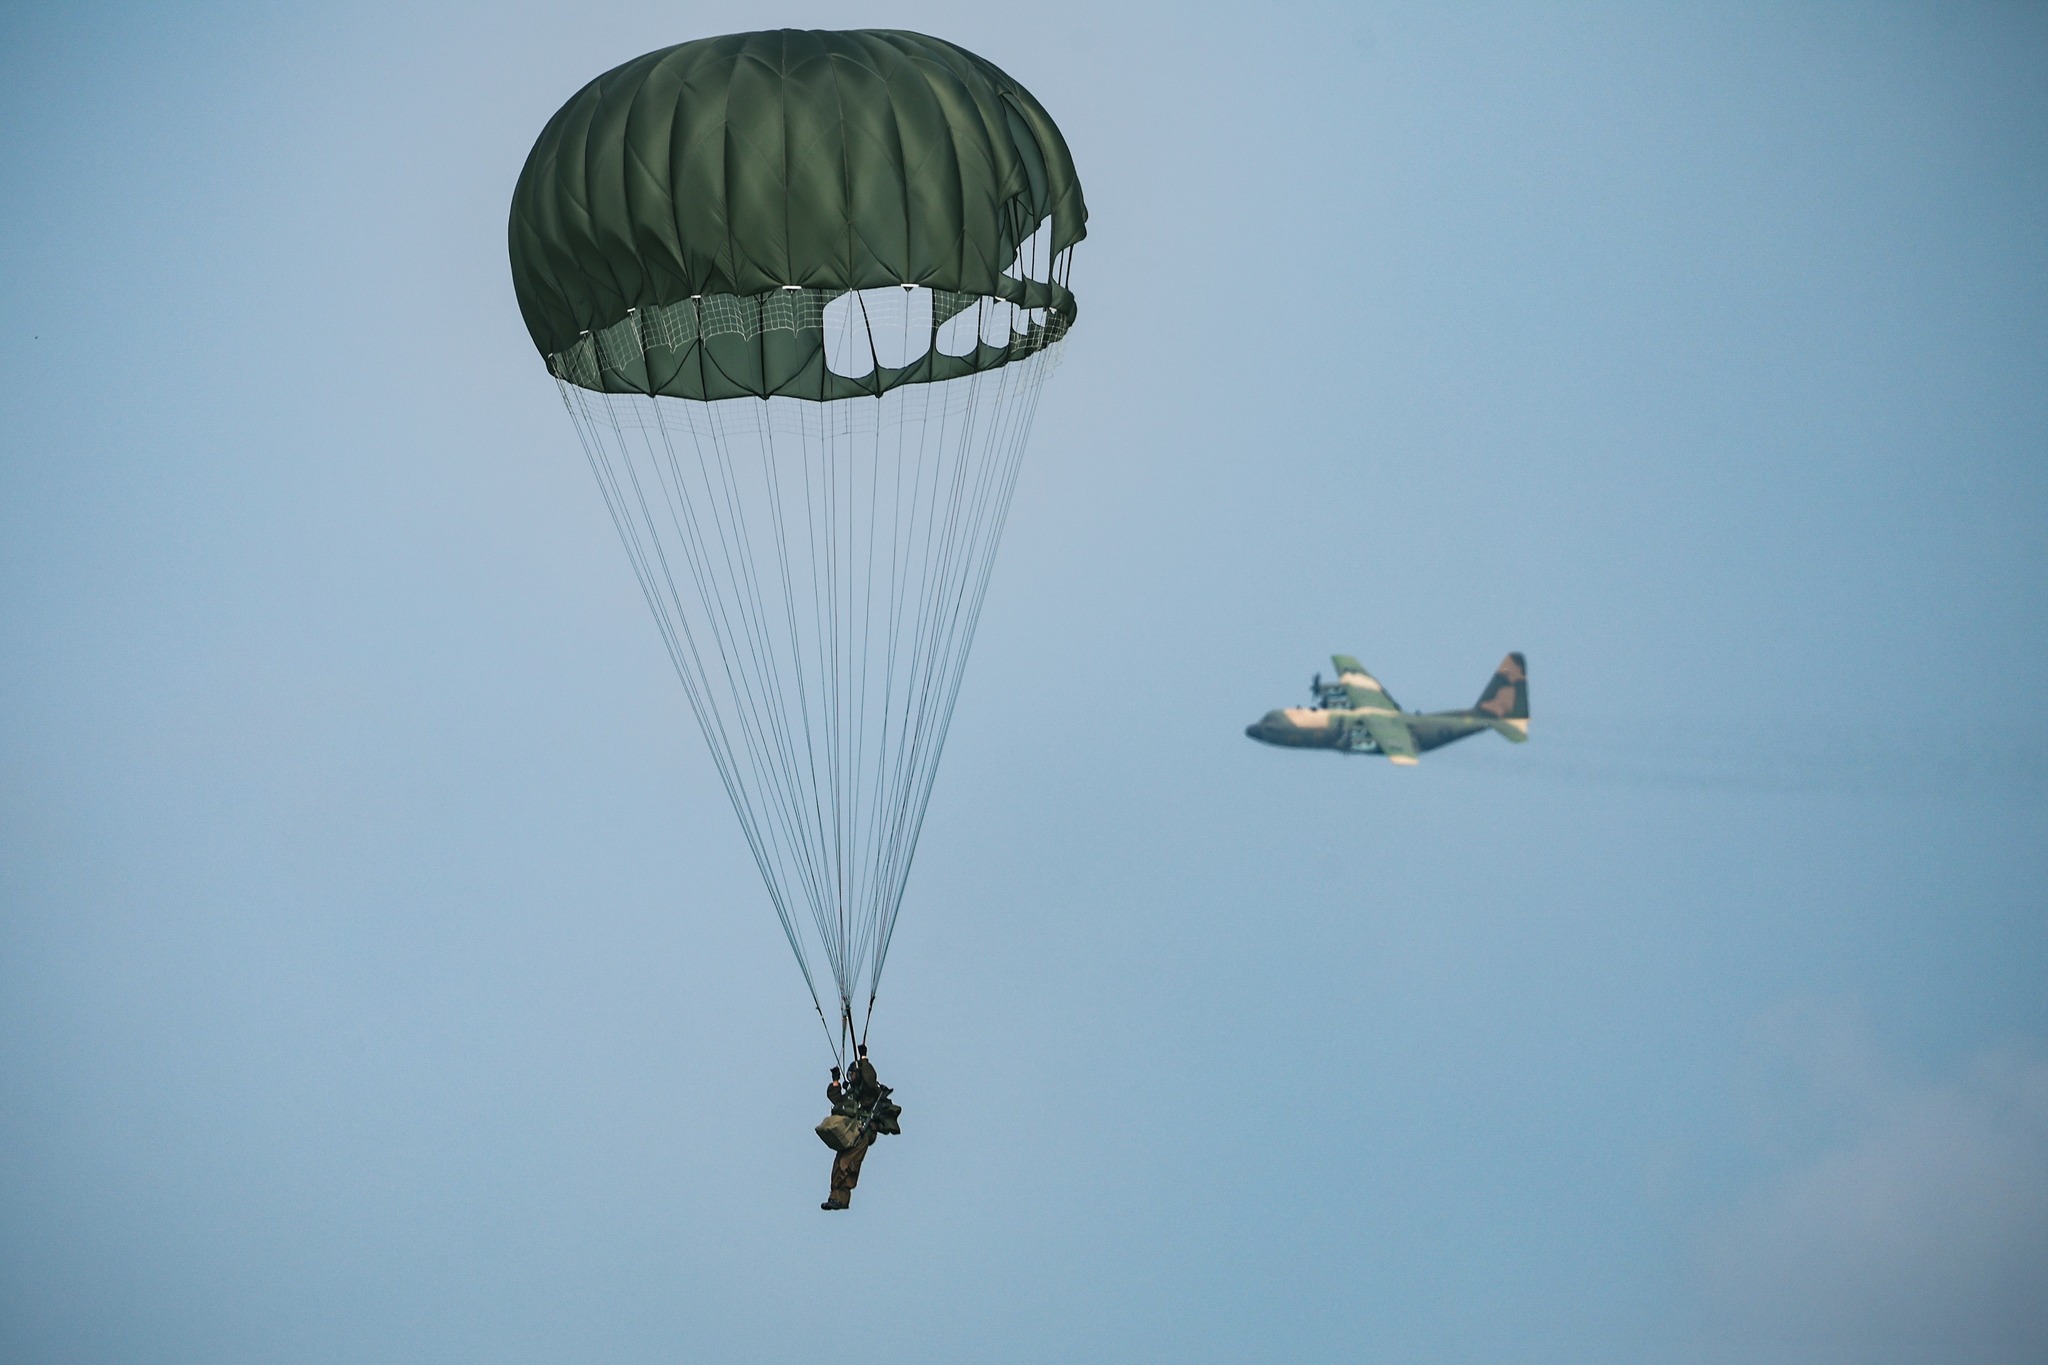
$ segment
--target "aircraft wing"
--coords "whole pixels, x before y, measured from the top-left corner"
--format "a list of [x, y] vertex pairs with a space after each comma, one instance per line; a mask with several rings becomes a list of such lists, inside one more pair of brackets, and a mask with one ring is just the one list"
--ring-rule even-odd
[[1339, 654], [1332, 656], [1332, 664], [1338, 674], [1338, 684], [1346, 690], [1346, 709], [1384, 710], [1398, 712], [1400, 707], [1354, 657]]
[[1414, 736], [1407, 723], [1400, 716], [1372, 714], [1358, 717], [1358, 723], [1364, 727], [1384, 755], [1394, 764], [1408, 766], [1418, 763], [1418, 751]]

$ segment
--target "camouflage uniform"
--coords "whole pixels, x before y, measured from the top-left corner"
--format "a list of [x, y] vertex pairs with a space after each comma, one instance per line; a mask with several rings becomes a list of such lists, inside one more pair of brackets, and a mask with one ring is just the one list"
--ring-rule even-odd
[[827, 1209], [847, 1209], [866, 1154], [878, 1134], [901, 1133], [897, 1120], [902, 1108], [889, 1100], [890, 1088], [880, 1084], [875, 1068], [865, 1055], [860, 1055], [842, 1082], [829, 1084], [826, 1092], [834, 1113], [852, 1117], [862, 1124], [856, 1144], [837, 1154], [832, 1165], [830, 1196], [822, 1206]]
[[822, 1207], [829, 1209], [844, 1209], [849, 1207], [851, 1194], [857, 1184], [862, 1163], [875, 1135], [873, 1127], [863, 1127], [858, 1141], [851, 1147], [836, 1155], [832, 1166], [829, 1198]]

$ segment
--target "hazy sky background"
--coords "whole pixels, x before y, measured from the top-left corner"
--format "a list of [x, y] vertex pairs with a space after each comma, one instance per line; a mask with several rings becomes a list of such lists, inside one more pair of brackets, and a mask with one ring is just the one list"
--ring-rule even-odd
[[[905, 1362], [2038, 1362], [2048, 1350], [2048, 264], [2048, 12], [2028, 5], [1200, 6], [577, 3], [573, 5], [10, 6], [0, 22], [0, 1001], [0, 1358], [25, 1362], [784, 1361], [870, 1353]], [[1068, 134], [1093, 212], [1075, 279], [1083, 313], [1042, 411], [895, 945], [873, 1041], [906, 1126], [873, 1154], [851, 1215], [824, 1216], [823, 1042], [738, 830], [510, 291], [503, 228], [512, 182], [543, 121], [589, 77], [655, 46], [773, 25], [920, 28], [983, 53], [1032, 89]], [[1533, 742], [1477, 737], [1413, 769], [1255, 746], [1241, 728], [1351, 651], [1408, 706], [1466, 706], [1508, 648], [1531, 659]]]

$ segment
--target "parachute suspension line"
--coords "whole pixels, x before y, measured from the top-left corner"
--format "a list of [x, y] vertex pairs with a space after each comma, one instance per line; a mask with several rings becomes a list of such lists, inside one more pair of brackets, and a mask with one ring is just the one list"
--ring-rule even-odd
[[[885, 820], [884, 769], [877, 763], [874, 795], [869, 807], [873, 813], [864, 869], [871, 884], [887, 885], [882, 876], [887, 869], [889, 821]], [[896, 473], [892, 504], [891, 582], [899, 581], [898, 567], [907, 549], [899, 543], [898, 530], [903, 524], [901, 476], [904, 436], [911, 426], [907, 421], [898, 427]], [[900, 592], [890, 602], [887, 658], [892, 666], [885, 692], [892, 697], [895, 678], [894, 666], [904, 615]], [[931, 432], [937, 449], [946, 450], [953, 413], [949, 405], [941, 405], [936, 431], [932, 433], [929, 397], [926, 393], [918, 427], [920, 434]], [[868, 996], [862, 1027], [862, 1042], [872, 1016], [877, 978], [871, 969]], [[980, 391], [978, 387], [968, 393], [965, 440], [971, 440], [973, 414]], [[918, 447], [918, 478], [915, 487], [922, 487], [925, 444], [921, 438]], [[882, 719], [884, 746], [894, 713], [886, 708]], [[870, 944], [862, 943], [858, 956], [866, 958]]]
[[868, 1015], [871, 1019], [875, 984], [886, 957], [919, 828], [928, 805], [939, 754], [964, 672], [965, 654], [986, 592], [995, 547], [1004, 523], [1045, 362], [1030, 366], [1013, 366], [1002, 380], [1019, 394], [998, 394], [987, 444], [994, 456], [974, 471], [975, 483], [955, 482], [949, 502], [944, 550], [956, 563], [943, 565], [938, 581], [953, 586], [927, 603], [933, 610], [920, 616], [920, 628], [932, 633], [935, 646], [924, 651], [926, 666], [920, 679], [921, 724], [907, 754], [909, 777], [900, 787], [902, 803], [893, 815], [907, 835], [892, 850], [892, 865], [881, 913], [871, 928]]
[[[626, 420], [613, 397], [606, 395], [604, 420], [599, 420], [579, 387], [571, 416], [603, 457], [594, 468], [690, 701], [713, 751], [714, 762], [734, 804], [821, 1021], [823, 1013], [811, 964], [789, 914], [788, 889], [776, 872], [790, 863], [801, 876], [814, 860], [786, 857], [803, 824], [778, 801], [761, 810], [749, 797], [722, 709], [706, 699], [712, 684], [689, 623], [691, 615], [668, 569], [667, 539], [688, 561], [725, 676], [727, 696], [744, 708], [740, 718], [756, 788], [776, 797], [808, 784], [768, 781], [763, 774], [773, 766], [756, 741], [771, 738], [787, 752], [785, 728], [772, 724], [744, 724], [765, 717], [752, 705], [764, 692], [746, 685], [733, 671], [745, 666], [732, 620], [734, 606], [758, 605], [759, 593], [741, 592], [735, 604], [719, 589], [718, 564], [708, 554], [715, 543], [733, 584], [750, 588], [744, 542], [735, 555], [735, 538], [745, 532], [734, 505], [730, 464], [720, 462], [722, 477], [714, 487], [701, 433], [696, 430], [699, 473], [715, 534], [708, 534], [662, 416], [663, 403], [635, 396], [626, 401], [643, 406], [663, 438], [665, 461], [653, 462], [670, 502], [673, 536], [665, 537], [648, 507], [627, 436], [629, 429], [646, 439], [649, 423]], [[741, 619], [759, 673], [762, 635], [757, 610]], [[614, 467], [604, 433], [617, 440], [621, 457]], [[710, 446], [723, 460], [724, 446], [714, 438]], [[767, 709], [765, 719], [780, 718], [776, 708]], [[653, 583], [659, 568], [665, 593]]]
[[[878, 460], [868, 491], [866, 539], [869, 547], [863, 585], [861, 664], [859, 705], [862, 721], [857, 732], [862, 746], [852, 772], [857, 781], [867, 771], [869, 673], [874, 659], [871, 638], [876, 634], [875, 568], [881, 559], [877, 538], [883, 466]], [[876, 716], [873, 777], [856, 808], [866, 816], [866, 829], [856, 829], [853, 852], [857, 882], [866, 888], [876, 887], [877, 843], [883, 799], [883, 776], [892, 718], [885, 700], [893, 687], [893, 671], [885, 672], [884, 699]], [[907, 436], [914, 428], [919, 434], [918, 450], [921, 458], [924, 434], [929, 428], [931, 393], [927, 386], [916, 386], [916, 391], [905, 395], [902, 405], [918, 407], [914, 420], [907, 411], [895, 425], [894, 451], [887, 463], [891, 472], [892, 506], [891, 533], [887, 564], [891, 587], [903, 555], [898, 540], [902, 522], [900, 503], [901, 470], [905, 462]], [[893, 665], [896, 637], [893, 608], [883, 656], [885, 665]], [[848, 958], [855, 963], [863, 960], [858, 940]], [[863, 1018], [860, 1041], [864, 1041], [866, 1022]], [[861, 924], [863, 930], [873, 917], [864, 917]], [[943, 426], [937, 438], [944, 447]]]
[[[754, 822], [744, 817], [743, 785], [735, 771], [732, 745], [722, 717], [707, 695], [708, 676], [686, 611], [669, 568], [659, 529], [643, 494], [623, 422], [611, 395], [603, 395], [606, 411], [602, 421], [593, 410], [590, 390], [558, 380], [558, 384], [612, 518], [692, 708], [707, 738], [717, 772], [736, 808], [743, 810], [742, 826], [822, 1023], [823, 1014], [812, 972], [790, 923], [781, 887], [771, 873], [773, 859]], [[688, 553], [696, 541], [680, 537], [678, 547]], [[674, 489], [686, 499], [684, 517], [689, 517], [686, 491]], [[655, 570], [661, 569], [661, 584], [657, 588]], [[629, 484], [634, 493], [631, 503], [626, 495]]]
[[[877, 761], [869, 802], [869, 827], [861, 851], [863, 879], [870, 886], [883, 886], [879, 874], [884, 866], [884, 850], [888, 826], [885, 820], [887, 767]], [[907, 549], [899, 540], [904, 521], [902, 499], [902, 470], [905, 463], [905, 440], [912, 423], [907, 420], [897, 426], [895, 459], [893, 465], [890, 568], [892, 587], [898, 583], [900, 566], [906, 561]], [[884, 688], [886, 697], [894, 697], [896, 650], [900, 641], [903, 613], [900, 593], [892, 593], [888, 606], [887, 659], [890, 665]], [[886, 754], [888, 737], [895, 723], [893, 709], [885, 704], [880, 720], [882, 732], [881, 752]], [[921, 437], [929, 428], [929, 393], [919, 394], [921, 410], [916, 425]], [[871, 1019], [874, 983], [869, 979], [869, 1001], [861, 1023], [860, 1038], [863, 1043]], [[916, 449], [918, 473], [914, 488], [922, 486], [925, 445], [921, 438]], [[945, 449], [947, 410], [942, 406], [936, 438], [940, 449]], [[865, 942], [855, 944], [853, 956], [856, 961], [865, 960]]]
[[[919, 826], [928, 804], [939, 753], [964, 673], [965, 653], [985, 595], [995, 547], [1007, 515], [1032, 406], [1049, 359], [1004, 372], [984, 444], [991, 456], [974, 470], [972, 483], [965, 468], [953, 470], [943, 534], [935, 547], [941, 558], [925, 582], [934, 589], [920, 603], [917, 626], [926, 643], [912, 654], [923, 661], [917, 677], [917, 716], [911, 740], [900, 752], [908, 779], [899, 783], [900, 802], [890, 816], [900, 836], [892, 842], [885, 895], [862, 950], [870, 956], [866, 1020], [871, 1020], [878, 978], [897, 917]], [[1005, 389], [1020, 389], [1025, 403], [1006, 401]]]
[[[886, 832], [883, 847], [882, 876], [884, 886], [894, 887], [904, 850], [916, 838], [906, 819], [909, 809], [906, 800], [931, 734], [931, 675], [943, 656], [934, 626], [951, 580], [951, 562], [958, 545], [959, 512], [968, 462], [958, 459], [949, 470], [942, 458], [932, 472], [922, 519], [927, 528], [918, 575], [920, 591], [909, 621], [912, 633], [906, 682], [903, 739], [897, 751], [892, 793], [882, 812]], [[981, 394], [976, 392], [967, 413], [970, 447]], [[943, 495], [946, 509], [942, 518], [938, 506]], [[1009, 376], [1003, 374], [999, 382], [1007, 384]]]
[[[741, 730], [748, 737], [757, 785], [769, 798], [759, 808], [734, 796], [743, 823], [765, 825], [782, 848], [800, 845], [806, 832], [801, 813], [791, 799], [800, 786], [795, 780], [787, 720], [780, 707], [764, 704], [768, 694], [733, 674], [736, 666], [744, 676], [748, 662], [757, 678], [771, 673], [764, 659], [772, 644], [752, 574], [752, 565], [736, 505], [733, 474], [722, 442], [712, 442], [715, 461], [706, 459], [705, 445], [691, 428], [700, 479], [708, 494], [723, 559], [728, 570], [746, 574], [747, 591], [736, 602], [748, 647], [744, 658], [732, 649], [723, 653], [729, 692], [744, 707]], [[715, 566], [707, 560], [698, 566], [699, 595], [716, 602], [722, 619], [732, 613], [723, 595], [706, 592], [703, 585], [716, 581]], [[770, 892], [794, 949], [797, 935], [787, 913], [787, 891], [779, 886]], [[665, 447], [677, 485], [682, 486], [683, 470], [662, 420]], [[706, 547], [701, 524], [692, 518], [691, 545], [702, 555]], [[721, 476], [714, 489], [708, 474], [715, 462]], [[731, 543], [742, 538], [736, 567]], [[800, 875], [809, 864], [801, 857], [795, 862]], [[660, 421], [661, 404], [650, 403]], [[803, 963], [809, 981], [809, 963]]]
[[[804, 738], [804, 755], [800, 764], [796, 758], [794, 742], [796, 727], [788, 716], [789, 689], [778, 685], [769, 702], [785, 736], [784, 801], [799, 840], [792, 840], [801, 851], [795, 870], [804, 883], [809, 910], [821, 939], [830, 936], [822, 916], [830, 898], [818, 878], [823, 868], [823, 813], [818, 803], [815, 740], [811, 730], [810, 694], [812, 685], [797, 632], [799, 621], [779, 470], [784, 458], [773, 444], [774, 427], [766, 427], [771, 445], [763, 468], [769, 488], [773, 539], [777, 552], [777, 581], [781, 587], [783, 626], [789, 638], [797, 711]], [[731, 446], [721, 427], [718, 442], [721, 454]], [[764, 662], [761, 670], [764, 677], [776, 677], [777, 671]], [[770, 603], [756, 601], [764, 616]]]
[[[1002, 531], [1011, 505], [1039, 391], [1060, 349], [1034, 336], [1007, 364], [952, 380], [901, 385], [881, 393], [817, 403], [788, 397], [698, 400], [595, 391], [557, 374], [564, 402], [727, 793], [836, 1058], [865, 1039]], [[603, 370], [647, 374], [647, 354], [636, 326], [598, 338], [593, 354]], [[837, 1019], [823, 1012], [822, 977], [830, 975]], [[997, 314], [993, 301], [980, 301], [984, 323]]]
[[958, 643], [937, 721], [931, 751], [915, 793], [916, 808], [890, 895], [879, 922], [870, 979], [869, 1015], [894, 931], [915, 848], [916, 832], [921, 828], [935, 780], [939, 755], [964, 678], [966, 659], [992, 577], [995, 553], [1013, 501], [1022, 459], [1044, 381], [1059, 357], [1056, 346], [998, 372], [1007, 385], [1015, 369], [1018, 392], [997, 403], [994, 419], [1007, 429], [990, 439], [995, 457], [984, 466], [983, 526], [976, 531], [981, 544], [967, 566], [971, 577], [953, 604]]
[[[735, 666], [743, 670], [748, 657], [760, 659], [761, 624], [757, 612], [748, 612], [749, 596], [743, 596], [737, 605], [748, 648], [746, 657], [730, 646], [720, 649], [729, 687], [748, 708], [740, 717], [740, 731], [748, 739], [749, 756], [758, 786], [766, 787], [762, 772], [772, 769], [774, 756], [767, 751], [771, 741], [779, 745], [779, 731], [771, 724], [764, 724], [754, 705], [759, 696], [755, 690], [733, 684]], [[733, 522], [729, 470], [720, 469], [723, 475], [717, 488], [711, 488], [709, 478], [704, 478], [713, 520], [721, 524], [720, 542], [729, 567], [732, 560], [731, 538], [723, 533], [723, 525]], [[764, 811], [748, 808], [742, 816], [786, 842], [793, 837], [784, 814], [771, 802]], [[654, 414], [664, 437], [664, 452], [668, 457], [674, 486], [684, 490], [683, 471], [657, 404], [653, 404]], [[722, 643], [736, 638], [731, 623], [732, 612], [721, 595], [717, 600], [719, 621], [723, 626]], [[689, 540], [690, 548], [701, 550], [701, 522], [693, 516]], [[792, 937], [795, 931], [787, 922], [786, 895], [777, 897], [779, 917], [785, 920], [785, 937]], [[698, 567], [699, 588], [711, 570]], [[698, 464], [700, 475], [706, 470], [700, 446]], [[742, 569], [750, 562], [742, 552], [738, 562]], [[723, 502], [715, 495], [722, 492], [727, 495]], [[755, 724], [745, 724], [750, 713]]]
[[[949, 472], [942, 466], [934, 471], [923, 521], [932, 530], [926, 539], [919, 580], [921, 591], [912, 620], [911, 670], [906, 689], [905, 741], [898, 749], [893, 798], [883, 813], [887, 829], [882, 866], [883, 885], [895, 894], [884, 896], [883, 912], [874, 923], [874, 942], [862, 946], [871, 955], [885, 919], [898, 902], [908, 871], [906, 858], [913, 850], [920, 821], [912, 821], [910, 798], [931, 739], [936, 710], [931, 706], [933, 670], [946, 656], [936, 627], [951, 579], [952, 560], [959, 546], [960, 514], [965, 488], [966, 463], [959, 460]], [[965, 415], [968, 425], [967, 444], [972, 445], [974, 425], [979, 415], [981, 393], [976, 391]], [[1014, 377], [1004, 372], [998, 376], [998, 413], [1003, 390]], [[942, 486], [946, 496], [946, 511], [942, 520], [937, 509]], [[874, 994], [871, 966], [870, 1013]]]
[[[788, 693], [775, 662], [779, 646], [767, 618], [770, 605], [761, 590], [744, 512], [742, 472], [735, 469], [731, 454], [735, 441], [727, 435], [720, 412], [713, 407], [710, 452], [720, 472], [720, 487], [725, 495], [723, 527], [731, 526], [732, 536], [720, 536], [734, 585], [742, 590], [749, 620], [757, 624], [751, 637], [753, 673], [734, 685], [734, 700], [754, 716], [764, 716], [777, 741], [778, 762], [770, 773], [775, 782], [763, 781], [763, 794], [782, 818], [784, 844], [814, 920], [826, 898], [817, 878], [822, 864], [817, 844], [822, 841], [822, 819], [816, 805], [815, 745], [811, 736], [808, 698], [811, 686], [794, 632], [796, 620], [787, 549], [783, 533], [779, 495], [770, 503], [775, 515], [778, 579], [783, 585], [798, 713], [804, 729], [805, 749], [801, 764], [795, 754], [794, 729], [788, 714]], [[773, 489], [778, 464], [771, 445], [764, 471]], [[811, 811], [804, 811], [804, 794], [811, 795]], [[732, 541], [739, 540], [739, 554], [733, 555]], [[700, 463], [704, 461], [704, 446], [699, 444]]]
[[818, 810], [820, 855], [825, 871], [819, 907], [822, 937], [832, 966], [844, 1028], [849, 988], [843, 946], [848, 933], [851, 910], [843, 875], [842, 799], [839, 789], [839, 664], [837, 644], [836, 549], [833, 514], [840, 457], [830, 411], [821, 425], [814, 475], [807, 467], [804, 507], [807, 557], [811, 573], [810, 610], [812, 633], [807, 642], [817, 655], [819, 702], [816, 728], [826, 779], [819, 779], [814, 749], [812, 791]]
[[[629, 425], [646, 440], [650, 425], [661, 434], [667, 468], [655, 464], [674, 500], [673, 544], [690, 565], [724, 677], [728, 696], [740, 704], [736, 718], [758, 791], [788, 790], [763, 778], [773, 765], [765, 747], [776, 731], [755, 706], [764, 691], [747, 685], [744, 677], [749, 654], [759, 662], [762, 633], [755, 610], [759, 594], [748, 591], [751, 566], [732, 473], [723, 444], [712, 442], [720, 477], [714, 483], [702, 440], [698, 440], [698, 481], [727, 575], [723, 581], [742, 590], [732, 593], [717, 591], [719, 563], [708, 552], [715, 538], [704, 533], [707, 516], [699, 512], [663, 416], [664, 404], [636, 396], [626, 399], [653, 420], [628, 423], [619, 414], [617, 400], [606, 398], [612, 429], [621, 436]], [[741, 817], [787, 938], [791, 941], [815, 1004], [822, 1016], [811, 965], [801, 950], [788, 908], [789, 888], [769, 874], [769, 866], [784, 860], [778, 855], [795, 841], [786, 815], [771, 801], [765, 808], [746, 799], [748, 785], [737, 768], [726, 715], [716, 704], [708, 706], [709, 719], [699, 716], [728, 782], [728, 793]], [[698, 695], [707, 695], [713, 682], [694, 648], [689, 659]], [[688, 608], [669, 577], [668, 602], [679, 620], [688, 621]], [[656, 530], [653, 538], [659, 553], [664, 537]], [[750, 649], [744, 655], [737, 645], [743, 635]], [[800, 873], [807, 865], [801, 857], [794, 862]], [[651, 442], [644, 453], [655, 456]]]

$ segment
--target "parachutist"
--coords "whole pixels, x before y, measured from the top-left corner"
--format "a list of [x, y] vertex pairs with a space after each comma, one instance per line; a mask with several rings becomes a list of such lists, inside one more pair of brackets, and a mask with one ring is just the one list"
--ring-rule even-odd
[[854, 1065], [844, 1077], [839, 1067], [833, 1067], [825, 1094], [833, 1110], [815, 1129], [822, 1140], [835, 1151], [828, 1199], [820, 1207], [828, 1211], [848, 1208], [867, 1151], [877, 1136], [900, 1134], [900, 1106], [891, 1101], [892, 1088], [881, 1084], [864, 1045], [858, 1046]]

